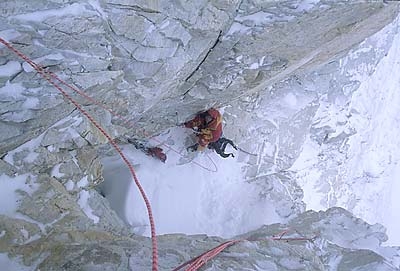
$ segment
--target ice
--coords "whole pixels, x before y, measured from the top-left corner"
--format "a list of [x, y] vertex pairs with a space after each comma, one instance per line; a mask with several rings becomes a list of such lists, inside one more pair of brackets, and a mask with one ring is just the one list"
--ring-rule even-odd
[[0, 204], [1, 208], [0, 210], [0, 214], [9, 216], [13, 218], [17, 211], [19, 202], [22, 196], [19, 192], [24, 191], [29, 194], [31, 194], [37, 189], [37, 185], [34, 183], [34, 179], [28, 174], [20, 175], [14, 177], [10, 177], [4, 174], [0, 175]]
[[99, 222], [99, 217], [95, 215], [94, 216], [93, 210], [90, 206], [88, 201], [89, 201], [90, 196], [89, 191], [83, 190], [79, 193], [79, 195], [78, 204], [89, 219], [93, 220], [93, 221], [95, 224]]
[[10, 61], [5, 64], [6, 65], [1, 65], [0, 68], [0, 77], [11, 77], [21, 71], [21, 65], [19, 62], [15, 61]]

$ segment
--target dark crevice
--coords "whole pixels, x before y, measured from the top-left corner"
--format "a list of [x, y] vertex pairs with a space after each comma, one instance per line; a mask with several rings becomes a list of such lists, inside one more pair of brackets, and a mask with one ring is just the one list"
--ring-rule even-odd
[[[221, 35], [222, 35], [222, 31], [220, 31], [217, 38], [214, 43], [210, 48], [204, 57], [196, 67], [189, 75], [184, 81], [187, 82], [200, 68], [202, 64], [203, 64], [210, 54], [220, 41]], [[183, 95], [187, 94], [188, 91], [183, 94]]]
[[[217, 38], [211, 48], [210, 48], [205, 56], [192, 72], [189, 75], [184, 81], [185, 82], [189, 81], [193, 76], [200, 68], [208, 57], [209, 55], [221, 40], [221, 39], [223, 32], [221, 29]], [[238, 13], [243, 2], [243, 0], [241, 0], [237, 5], [234, 16], [233, 15], [232, 22], [233, 22]], [[192, 86], [182, 94], [184, 96], [190, 92], [193, 88], [193, 86]], [[232, 84], [232, 83], [233, 82], [229, 83]]]
[[10, 83], [13, 82], [14, 79], [22, 73], [24, 72], [24, 71], [23, 67], [20, 71], [10, 77], [9, 80]]
[[107, 3], [108, 5], [116, 7], [122, 9], [132, 10], [141, 12], [152, 13], [162, 13], [159, 11], [148, 8], [141, 7], [137, 5], [118, 4], [115, 3]]
[[13, 41], [15, 42], [10, 42], [14, 45], [28, 46], [32, 45], [30, 44], [21, 42]]

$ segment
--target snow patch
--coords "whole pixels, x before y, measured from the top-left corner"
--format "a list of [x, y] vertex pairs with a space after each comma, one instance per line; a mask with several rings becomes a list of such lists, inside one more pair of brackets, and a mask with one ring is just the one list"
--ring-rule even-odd
[[237, 22], [233, 22], [231, 26], [226, 35], [227, 36], [229, 36], [235, 33], [245, 34], [251, 31], [252, 28], [250, 27], [245, 26], [242, 24]]
[[89, 219], [93, 220], [93, 221], [95, 224], [99, 222], [99, 217], [95, 215], [94, 214], [93, 209], [90, 207], [89, 202], [90, 195], [89, 191], [83, 190], [79, 193], [79, 196], [78, 203], [82, 210]]
[[[8, 29], [10, 30], [6, 30], [0, 31], [0, 37], [9, 42], [17, 38], [21, 35], [20, 33], [13, 29]], [[0, 44], [0, 48], [4, 47], [6, 46], [1, 43]]]
[[258, 69], [259, 68], [259, 64], [256, 62], [257, 63], [252, 63], [249, 67], [249, 69]]
[[0, 214], [8, 216], [13, 217], [17, 211], [20, 201], [22, 197], [21, 193], [28, 193], [30, 196], [37, 189], [38, 185], [34, 183], [34, 179], [29, 174], [19, 175], [14, 177], [10, 177], [4, 174], [0, 175], [0, 204], [1, 208], [0, 210]]
[[[32, 60], [37, 64], [41, 64], [40, 63], [45, 60], [49, 60], [58, 61], [64, 59], [64, 57], [62, 54], [58, 53], [56, 54], [52, 54], [46, 55]], [[35, 70], [29, 63], [25, 62], [22, 65], [23, 68], [26, 73], [27, 71], [27, 73], [35, 71]]]
[[21, 71], [21, 64], [17, 61], [10, 61], [5, 64], [6, 65], [1, 65], [0, 68], [0, 77], [9, 77], [13, 76], [19, 72]]
[[85, 175], [77, 184], [78, 187], [80, 188], [85, 187], [89, 184], [88, 179], [87, 175], [86, 177]]
[[72, 180], [68, 180], [64, 185], [66, 189], [66, 190], [70, 191], [74, 189], [75, 185], [75, 184]]
[[234, 20], [243, 23], [250, 22], [255, 26], [260, 26], [264, 25], [268, 23], [272, 23], [278, 21], [282, 22], [283, 21], [289, 21], [295, 18], [294, 16], [289, 16], [275, 15], [275, 14], [262, 11], [260, 11], [249, 15], [241, 16], [237, 16]]
[[[123, 151], [134, 166], [137, 175], [152, 205], [154, 218], [157, 222], [157, 234], [177, 233], [219, 235], [217, 236], [229, 237], [256, 229], [262, 225], [282, 221], [275, 211], [278, 207], [268, 200], [260, 197], [262, 188], [245, 181], [245, 173], [242, 169], [243, 164], [235, 158], [224, 159], [211, 151], [198, 153], [192, 163], [181, 164], [181, 157], [178, 153], [186, 154], [185, 141], [193, 134], [187, 129], [173, 128], [157, 138], [153, 138], [150, 143], [156, 145], [165, 142], [175, 150], [169, 149], [164, 145], [161, 146], [167, 154], [167, 160], [165, 164], [135, 149], [129, 145], [123, 146]], [[147, 214], [143, 200], [137, 189], [127, 168], [121, 161], [118, 156], [103, 159], [105, 181], [101, 186], [101, 190], [119, 216], [134, 227], [136, 233], [149, 236], [150, 232]], [[214, 162], [217, 168], [217, 172], [212, 172]]]
[[296, 8], [297, 11], [308, 11], [315, 7], [314, 6], [320, 2], [320, 0], [304, 0], [300, 1]]
[[38, 98], [34, 97], [30, 97], [26, 99], [22, 105], [23, 108], [28, 109], [38, 109], [38, 106], [40, 102]]
[[52, 170], [51, 172], [51, 176], [53, 177], [60, 178], [66, 175], [60, 172], [60, 168], [62, 164], [62, 163], [59, 164], [55, 165]]
[[[353, 69], [346, 71], [352, 80], [361, 82], [358, 89], [352, 93], [345, 94], [351, 96], [350, 104], [343, 104], [340, 100], [329, 101], [328, 97], [323, 97], [315, 117], [314, 128], [327, 129], [325, 141], [334, 140], [342, 134], [347, 134], [347, 139], [333, 151], [330, 144], [318, 143], [309, 137], [298, 159], [291, 169], [297, 172], [297, 179], [304, 192], [304, 200], [307, 205], [307, 209], [322, 210], [335, 206], [339, 206], [345, 208], [371, 224], [378, 223], [382, 224], [386, 227], [389, 238], [387, 245], [400, 245], [400, 234], [398, 230], [400, 223], [400, 184], [397, 179], [400, 174], [400, 154], [397, 149], [400, 144], [400, 78], [397, 71], [400, 70], [400, 35], [396, 34], [387, 55], [383, 57], [376, 67], [361, 63]], [[357, 49], [341, 62], [343, 70], [350, 59], [370, 50], [370, 46], [364, 44], [365, 48]], [[372, 39], [385, 39], [388, 29], [384, 29]], [[397, 22], [385, 28], [396, 27]]]
[[68, 6], [62, 8], [45, 10], [43, 11], [37, 11], [29, 13], [21, 14], [13, 16], [9, 16], [9, 19], [15, 19], [23, 21], [25, 21], [42, 22], [48, 18], [52, 17], [73, 16], [79, 16], [85, 14], [85, 12], [89, 12], [84, 4], [81, 4], [75, 3]]
[[14, 160], [14, 155], [21, 152], [26, 152], [26, 156], [22, 160], [28, 163], [33, 163], [39, 155], [35, 150], [40, 144], [44, 135], [45, 134], [41, 134], [40, 136], [29, 141], [15, 149], [7, 153], [7, 154], [4, 158], [5, 161], [12, 165], [15, 165]]
[[106, 12], [105, 13], [101, 6], [98, 0], [89, 0], [88, 2], [101, 16], [104, 20], [107, 20], [108, 18], [108, 16]]
[[293, 93], [289, 93], [283, 98], [285, 99], [283, 99], [285, 103], [291, 107], [296, 107], [297, 103], [297, 99], [295, 95]]
[[10, 83], [8, 80], [5, 85], [6, 86], [1, 87], [0, 90], [0, 97], [2, 101], [11, 101], [16, 100], [20, 98], [24, 98], [25, 96], [22, 95], [26, 88], [21, 85], [23, 84], [19, 83]]

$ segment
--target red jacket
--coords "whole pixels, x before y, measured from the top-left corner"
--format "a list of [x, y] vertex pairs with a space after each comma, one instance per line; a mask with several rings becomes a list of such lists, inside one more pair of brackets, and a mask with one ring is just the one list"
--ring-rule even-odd
[[193, 128], [197, 127], [199, 131], [198, 140], [199, 146], [199, 150], [205, 149], [210, 142], [215, 142], [221, 137], [222, 133], [222, 117], [218, 110], [212, 108], [204, 113], [198, 114], [195, 118], [190, 121], [185, 123], [185, 127], [189, 128]]

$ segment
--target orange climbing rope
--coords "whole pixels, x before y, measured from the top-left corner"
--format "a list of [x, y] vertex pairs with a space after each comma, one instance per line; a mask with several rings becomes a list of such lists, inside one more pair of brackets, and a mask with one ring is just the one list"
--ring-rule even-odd
[[[107, 111], [112, 115], [122, 120], [125, 125], [129, 128], [133, 128], [135, 126], [133, 122], [125, 117], [117, 113], [103, 104], [99, 102], [80, 90], [61, 79], [55, 74], [49, 71], [47, 73], [62, 84], [66, 86], [75, 92], [82, 96], [89, 101], [97, 105]], [[207, 157], [212, 164], [213, 165], [213, 169], [211, 169], [193, 160], [190, 162], [200, 167], [201, 168], [211, 172], [215, 172], [219, 171], [214, 161], [207, 154]], [[178, 155], [183, 156], [182, 153], [171, 146], [166, 144], [162, 142], [156, 138], [150, 138], [168, 149], [178, 154]], [[149, 135], [144, 129], [142, 132], [145, 137], [149, 137], [152, 135]]]
[[312, 241], [318, 236], [308, 237], [293, 237], [283, 238], [284, 235], [290, 231], [286, 230], [276, 235], [268, 238], [260, 239], [243, 239], [231, 240], [223, 243], [211, 249], [192, 259], [184, 263], [172, 270], [173, 271], [178, 271], [185, 267], [186, 267], [185, 271], [196, 271], [208, 262], [214, 258], [225, 249], [231, 246], [240, 242], [247, 241], [265, 241], [269, 240], [280, 241], [287, 241], [285, 242], [294, 241]]
[[232, 240], [223, 243], [212, 249], [186, 262], [172, 270], [173, 271], [178, 271], [182, 269], [183, 267], [188, 266], [185, 270], [186, 271], [195, 271], [207, 263], [207, 262], [215, 257], [225, 249], [239, 242], [245, 241], [243, 240]]
[[[111, 137], [83, 107], [66, 92], [56, 83], [52, 79], [59, 81], [63, 85], [68, 87], [88, 100], [101, 107], [131, 126], [131, 122], [122, 116], [113, 111], [78, 89], [70, 85], [51, 72], [47, 71], [16, 49], [9, 43], [0, 37], [0, 42], [33, 67], [41, 76], [58, 90], [68, 100], [105, 136], [127, 165], [134, 180], [145, 202], [148, 213], [148, 217], [150, 222], [152, 245], [152, 271], [158, 271], [158, 254], [156, 233], [154, 220], [150, 203], [137, 177], [134, 169], [132, 165], [119, 147]], [[240, 239], [225, 242], [212, 249], [177, 267], [172, 271], [177, 271], [187, 266], [186, 271], [196, 271], [220, 253], [225, 249], [237, 243], [250, 240], [247, 239]], [[310, 238], [303, 237], [293, 238], [283, 238], [281, 237], [288, 232], [286, 230], [277, 237], [268, 238], [262, 240], [279, 240], [288, 241], [312, 240], [317, 236]], [[168, 146], [161, 142], [160, 143], [181, 155], [181, 153]], [[194, 161], [193, 162], [206, 170], [213, 171], [209, 169]], [[217, 169], [215, 164], [210, 157], [209, 158], [213, 163], [216, 171]], [[261, 240], [251, 240], [252, 241], [263, 241]]]
[[[57, 75], [49, 71], [45, 71], [45, 73], [49, 74], [50, 76], [58, 81], [62, 84], [69, 88], [89, 101], [98, 106], [109, 112], [109, 113], [117, 118], [121, 119], [125, 125], [129, 128], [131, 128], [135, 126], [133, 122], [129, 119], [117, 113], [103, 104], [99, 102], [82, 91], [66, 82], [58, 77]], [[207, 157], [211, 162], [213, 165], [213, 169], [210, 169], [195, 161], [191, 161], [191, 162], [204, 169], [211, 172], [217, 172], [218, 170], [216, 165], [212, 159], [207, 155]], [[181, 156], [182, 156], [182, 153], [170, 146], [160, 141], [156, 138], [151, 139], [162, 145]], [[144, 129], [142, 134], [146, 137], [150, 137], [150, 136]]]
[[88, 112], [83, 109], [81, 105], [77, 102], [56, 83], [51, 80], [51, 76], [47, 73], [42, 68], [29, 58], [16, 49], [9, 43], [0, 37], [0, 42], [3, 44], [17, 55], [28, 63], [46, 80], [58, 90], [62, 93], [62, 95], [74, 105], [83, 115], [87, 117], [90, 122], [105, 136], [127, 165], [134, 180], [139, 190], [141, 195], [144, 199], [147, 210], [150, 223], [151, 230], [152, 248], [152, 271], [158, 271], [158, 255], [156, 234], [154, 221], [151, 206], [149, 201], [137, 177], [134, 169], [132, 165], [123, 153], [122, 151], [107, 132], [102, 128]]
[[[130, 128], [134, 127], [135, 125], [131, 120], [117, 113], [103, 104], [98, 101], [77, 88], [69, 84], [60, 78], [55, 74], [53, 72], [44, 70], [41, 66], [37, 64], [22, 54], [14, 48], [8, 43], [7, 47], [22, 58], [34, 68], [35, 70], [40, 69], [47, 75], [58, 81], [65, 86], [69, 88], [87, 100], [107, 111], [113, 116], [122, 120], [124, 124]], [[214, 161], [207, 154], [207, 157], [213, 166], [213, 170], [203, 165], [196, 161], [192, 160], [191, 163], [195, 164], [201, 168], [211, 172], [217, 172], [218, 169]], [[183, 156], [181, 152], [170, 146], [164, 143], [153, 137], [151, 139], [164, 146], [168, 149], [176, 153], [181, 156]], [[151, 137], [144, 129], [142, 134], [146, 137]], [[5, 44], [6, 41], [2, 39], [2, 43]]]

